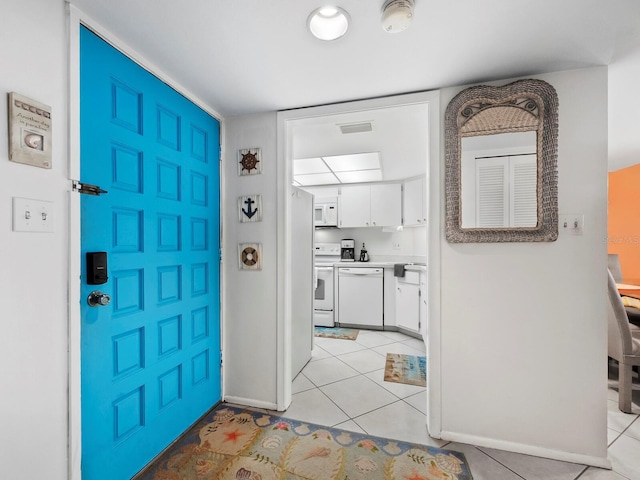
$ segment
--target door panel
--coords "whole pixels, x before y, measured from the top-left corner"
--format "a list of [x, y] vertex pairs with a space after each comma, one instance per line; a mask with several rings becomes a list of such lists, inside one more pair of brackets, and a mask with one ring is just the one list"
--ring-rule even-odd
[[292, 372], [291, 379], [295, 378], [311, 358], [311, 354], [313, 343], [313, 302], [314, 252], [313, 197], [310, 193], [294, 188], [293, 190], [295, 194], [291, 196], [292, 237], [296, 239], [292, 246], [292, 256], [294, 260], [292, 268], [292, 289], [291, 356]]
[[[109, 193], [101, 196], [81, 196], [82, 297], [81, 353], [82, 397], [82, 468], [84, 480], [130, 478], [221, 398], [220, 360], [219, 187], [219, 122], [83, 27], [81, 35], [81, 182], [98, 185]], [[85, 253], [95, 251], [108, 252], [108, 282], [103, 285], [86, 285]], [[111, 295], [110, 305], [92, 308], [83, 300], [95, 289]]]

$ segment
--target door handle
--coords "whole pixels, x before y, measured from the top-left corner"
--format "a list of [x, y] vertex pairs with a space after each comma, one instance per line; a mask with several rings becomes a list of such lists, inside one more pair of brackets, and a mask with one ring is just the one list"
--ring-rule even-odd
[[99, 291], [92, 291], [87, 298], [87, 302], [91, 307], [104, 306], [108, 305], [110, 303], [111, 299], [110, 295], [103, 293]]

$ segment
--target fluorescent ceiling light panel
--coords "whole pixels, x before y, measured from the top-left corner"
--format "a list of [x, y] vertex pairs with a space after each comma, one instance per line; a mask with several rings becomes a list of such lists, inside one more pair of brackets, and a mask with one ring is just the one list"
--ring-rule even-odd
[[379, 152], [372, 152], [370, 153], [366, 153], [347, 155], [332, 156], [323, 158], [327, 165], [335, 172], [342, 172], [360, 170], [367, 170], [380, 169], [380, 157]]
[[336, 175], [339, 179], [341, 183], [352, 183], [373, 182], [377, 182], [382, 180], [382, 173], [380, 169], [374, 170], [364, 170], [344, 172], [337, 172]]
[[294, 180], [298, 182], [303, 186], [324, 185], [341, 183], [339, 181], [333, 173], [319, 173], [321, 174], [297, 175]]
[[299, 175], [331, 172], [325, 163], [322, 158], [317, 157], [315, 158], [311, 158], [295, 159], [293, 163], [293, 171], [294, 175]]
[[340, 124], [338, 125], [343, 135], [344, 134], [357, 133], [368, 132], [372, 131], [372, 122], [362, 122], [364, 123]]

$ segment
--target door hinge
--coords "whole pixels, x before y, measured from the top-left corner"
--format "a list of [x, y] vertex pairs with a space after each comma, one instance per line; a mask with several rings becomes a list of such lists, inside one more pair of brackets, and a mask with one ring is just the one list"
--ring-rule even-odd
[[219, 249], [219, 261], [222, 262], [223, 256], [223, 250], [221, 246]]
[[82, 194], [87, 194], [97, 196], [108, 193], [108, 191], [104, 190], [98, 186], [90, 184], [82, 183], [73, 179], [72, 190]]
[[223, 359], [224, 359], [223, 355], [223, 351], [221, 349], [220, 354], [220, 365], [222, 368], [223, 364]]

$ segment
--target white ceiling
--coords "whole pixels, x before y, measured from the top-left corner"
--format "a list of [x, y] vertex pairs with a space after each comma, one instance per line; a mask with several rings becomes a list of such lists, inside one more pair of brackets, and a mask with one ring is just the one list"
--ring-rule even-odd
[[414, 21], [407, 31], [389, 35], [381, 29], [380, 12], [383, 0], [338, 0], [337, 4], [349, 12], [353, 24], [344, 38], [328, 43], [313, 38], [305, 27], [310, 12], [326, 1], [319, 0], [68, 0], [224, 116], [287, 109], [389, 95], [561, 70], [608, 64], [640, 45], [640, 0], [416, 0]]
[[[425, 173], [428, 154], [428, 144], [425, 139], [428, 128], [428, 106], [419, 103], [392, 107], [381, 108], [301, 119], [291, 122], [292, 144], [292, 159], [299, 159], [370, 152], [380, 152], [383, 180], [387, 181], [405, 179]], [[338, 125], [370, 122], [373, 129], [369, 132], [343, 134]]]

